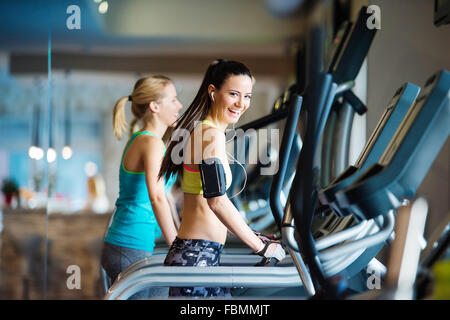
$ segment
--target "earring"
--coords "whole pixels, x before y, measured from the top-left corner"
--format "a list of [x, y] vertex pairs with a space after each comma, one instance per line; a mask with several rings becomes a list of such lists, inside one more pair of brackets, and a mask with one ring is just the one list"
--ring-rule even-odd
[[214, 94], [214, 92], [211, 93], [211, 98], [214, 103], [215, 103]]

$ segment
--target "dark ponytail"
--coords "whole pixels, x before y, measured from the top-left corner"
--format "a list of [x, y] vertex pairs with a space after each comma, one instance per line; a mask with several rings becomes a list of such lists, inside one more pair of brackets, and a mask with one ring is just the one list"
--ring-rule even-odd
[[[248, 68], [243, 64], [239, 62], [222, 59], [218, 59], [209, 65], [207, 69], [200, 87], [193, 101], [177, 122], [176, 126], [173, 128], [172, 139], [169, 144], [165, 155], [163, 159], [159, 174], [159, 178], [166, 176], [168, 177], [172, 174], [178, 174], [180, 177], [182, 173], [182, 164], [176, 164], [172, 161], [171, 154], [173, 149], [179, 142], [176, 135], [185, 132], [191, 133], [197, 122], [205, 119], [211, 105], [211, 100], [208, 93], [208, 86], [212, 83], [218, 90], [230, 75], [246, 75], [252, 78], [252, 76]], [[183, 153], [184, 145], [180, 152]], [[184, 153], [179, 155], [183, 157]]]

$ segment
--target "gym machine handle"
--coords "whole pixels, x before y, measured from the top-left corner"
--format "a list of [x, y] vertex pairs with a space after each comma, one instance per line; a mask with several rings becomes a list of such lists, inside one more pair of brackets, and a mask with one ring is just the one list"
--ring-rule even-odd
[[[263, 258], [259, 263], [254, 266], [274, 266], [285, 258], [286, 254], [283, 248], [282, 243], [278, 241], [268, 240], [262, 239], [263, 243], [265, 244], [263, 249], [262, 249], [254, 254], [256, 254], [262, 256]], [[267, 255], [267, 251], [269, 247], [271, 244], [275, 244], [278, 246], [275, 250], [271, 255]]]
[[343, 95], [344, 100], [348, 102], [359, 115], [362, 115], [366, 113], [367, 112], [367, 108], [361, 100], [355, 95], [353, 91], [349, 90], [347, 91], [345, 91]]
[[293, 94], [291, 101], [291, 105], [288, 112], [289, 112], [280, 147], [278, 172], [274, 175], [270, 191], [270, 205], [276, 224], [281, 233], [282, 220], [284, 215], [282, 205], [280, 198], [281, 191], [287, 168], [289, 157], [296, 131], [298, 121], [300, 114], [303, 98], [297, 94]]

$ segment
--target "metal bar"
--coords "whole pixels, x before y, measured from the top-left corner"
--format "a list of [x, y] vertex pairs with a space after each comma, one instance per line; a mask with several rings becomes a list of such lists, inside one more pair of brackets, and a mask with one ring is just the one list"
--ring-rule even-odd
[[366, 238], [357, 240], [341, 246], [334, 248], [332, 248], [322, 251], [319, 258], [326, 260], [333, 259], [338, 257], [355, 251], [356, 250], [369, 247], [384, 241], [389, 237], [393, 230], [395, 222], [395, 220], [393, 212], [390, 212], [384, 222], [383, 230], [374, 235], [370, 236]]
[[[162, 266], [165, 260], [166, 254], [159, 254], [161, 255], [152, 256], [138, 261], [134, 263], [122, 271], [117, 277], [116, 281], [120, 281], [120, 280], [125, 278], [132, 273], [144, 268]], [[221, 266], [253, 266], [261, 260], [260, 256], [249, 254], [223, 254], [221, 257]], [[289, 263], [290, 259], [286, 257], [282, 264]]]
[[331, 167], [332, 159], [333, 141], [333, 137], [335, 129], [336, 124], [337, 116], [336, 110], [331, 110], [329, 118], [323, 134], [322, 154], [321, 161], [321, 183], [320, 181], [321, 186], [327, 186], [331, 182], [332, 178]]
[[273, 178], [270, 193], [270, 207], [278, 229], [281, 230], [283, 215], [283, 206], [280, 199], [280, 196], [287, 169], [288, 161], [296, 131], [298, 121], [300, 114], [303, 98], [295, 93], [292, 97], [291, 103], [289, 107], [289, 116], [284, 130], [280, 148], [279, 164], [278, 171]]
[[305, 290], [308, 296], [311, 297], [315, 295], [315, 288], [308, 269], [304, 263], [302, 258], [300, 254], [291, 249], [288, 249], [289, 253], [293, 260], [298, 272], [302, 282]]
[[317, 250], [323, 250], [339, 243], [347, 240], [355, 236], [363, 230], [366, 226], [368, 221], [366, 220], [365, 220], [360, 223], [359, 224], [352, 227], [336, 233], [330, 235], [320, 239], [316, 241], [316, 246]]
[[213, 287], [217, 286], [222, 287], [252, 287], [256, 288], [277, 287], [298, 287], [302, 285], [297, 269], [294, 267], [266, 267], [262, 268], [252, 267], [204, 267], [162, 266], [140, 270], [119, 282], [113, 284], [106, 295], [104, 299], [109, 300], [119, 299], [122, 300], [127, 299], [137, 292], [148, 287], [161, 287], [174, 286], [181, 287], [198, 286]]
[[339, 175], [348, 165], [348, 159], [350, 142], [350, 138], [354, 113], [355, 112], [351, 105], [347, 102], [344, 102], [340, 107], [338, 111], [336, 130], [333, 136], [334, 139], [333, 144], [334, 148], [333, 149], [332, 176], [335, 177]]

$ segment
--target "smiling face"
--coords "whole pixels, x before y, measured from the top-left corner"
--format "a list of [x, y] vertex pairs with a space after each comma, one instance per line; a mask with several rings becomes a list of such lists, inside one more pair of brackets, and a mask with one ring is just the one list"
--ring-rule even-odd
[[162, 122], [168, 126], [173, 126], [176, 121], [178, 120], [179, 116], [179, 112], [183, 105], [178, 101], [176, 90], [173, 84], [169, 82], [169, 84], [165, 86], [162, 92], [162, 98], [158, 99], [158, 103], [160, 108], [159, 116]]
[[210, 86], [211, 96], [214, 91], [214, 101], [212, 104], [212, 116], [217, 115], [217, 120], [227, 125], [230, 124], [235, 124], [243, 113], [249, 108], [252, 94], [252, 79], [246, 75], [230, 75], [223, 83], [220, 89], [214, 88], [213, 84]]

